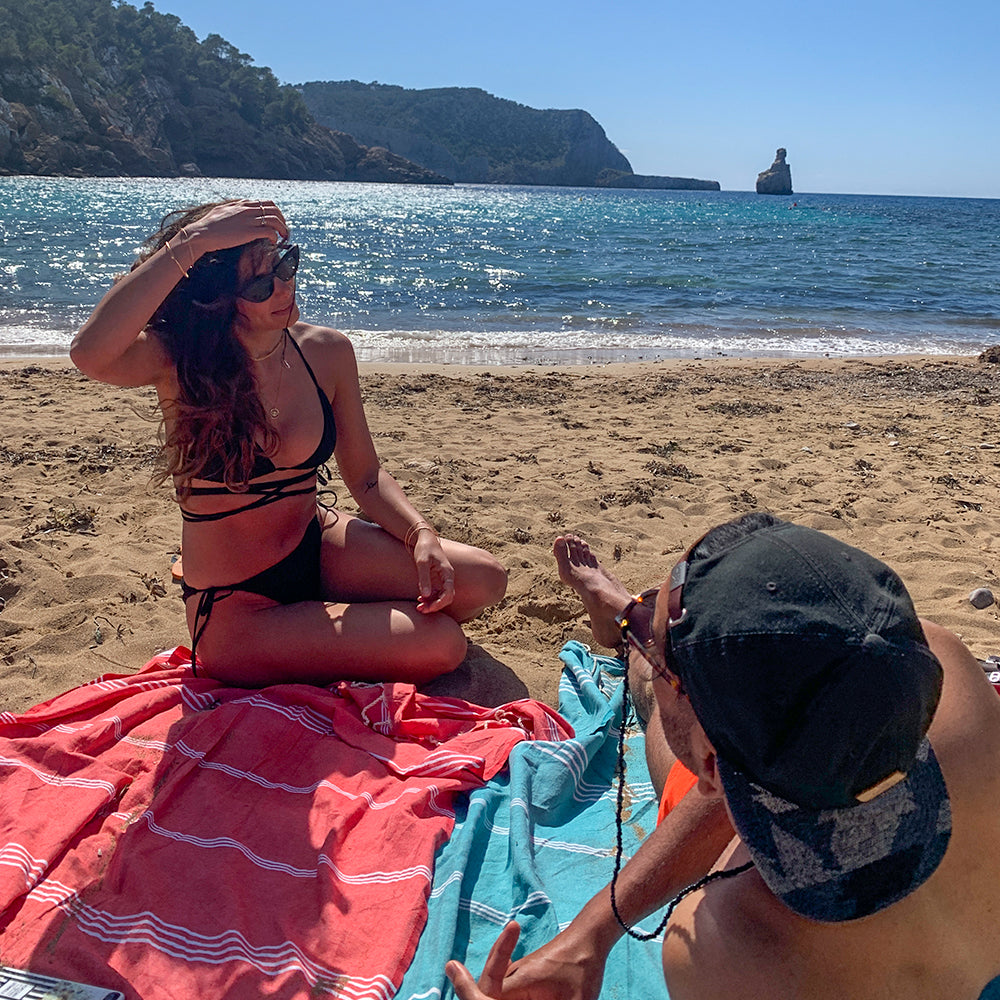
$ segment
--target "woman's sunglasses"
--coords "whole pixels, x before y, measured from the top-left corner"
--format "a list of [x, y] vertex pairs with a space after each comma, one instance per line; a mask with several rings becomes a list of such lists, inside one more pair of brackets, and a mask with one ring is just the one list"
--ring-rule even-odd
[[299, 263], [300, 249], [298, 245], [291, 245], [278, 258], [271, 272], [253, 278], [237, 291], [237, 297], [249, 302], [258, 303], [266, 301], [274, 294], [275, 277], [287, 283], [296, 274]]

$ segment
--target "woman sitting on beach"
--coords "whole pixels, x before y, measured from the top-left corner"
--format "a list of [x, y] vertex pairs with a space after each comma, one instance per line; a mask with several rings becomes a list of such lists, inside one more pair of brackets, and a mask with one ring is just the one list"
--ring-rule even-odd
[[[327, 684], [337, 679], [399, 680], [420, 683], [453, 669], [465, 658], [466, 641], [460, 625], [503, 597], [507, 573], [491, 555], [477, 548], [439, 538], [379, 462], [365, 418], [355, 357], [350, 341], [337, 331], [300, 322], [294, 280], [299, 257], [282, 214], [274, 202], [238, 200], [205, 205], [168, 215], [131, 270], [109, 290], [74, 339], [70, 357], [85, 375], [118, 386], [155, 385], [164, 419], [167, 471], [173, 477], [183, 518], [184, 594], [193, 650], [205, 672], [222, 681], [247, 686], [299, 681]], [[317, 504], [317, 473], [331, 456], [367, 520]]]

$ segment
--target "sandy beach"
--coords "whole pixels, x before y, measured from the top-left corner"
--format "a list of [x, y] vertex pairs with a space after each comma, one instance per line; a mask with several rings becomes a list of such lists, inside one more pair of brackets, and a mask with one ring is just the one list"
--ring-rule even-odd
[[[627, 586], [637, 590], [660, 581], [681, 549], [707, 528], [744, 511], [761, 508], [831, 533], [885, 559], [901, 574], [922, 614], [958, 632], [980, 658], [1000, 652], [997, 604], [978, 611], [967, 599], [973, 588], [988, 587], [1000, 594], [1000, 438], [997, 434], [996, 367], [969, 358], [896, 358], [872, 360], [716, 360], [582, 367], [481, 368], [444, 365], [362, 365], [362, 382], [369, 421], [381, 458], [422, 512], [446, 535], [490, 548], [511, 571], [505, 602], [467, 627], [471, 655], [444, 687], [473, 701], [494, 704], [528, 695], [556, 705], [560, 646], [569, 638], [589, 640], [587, 621], [574, 594], [557, 580], [550, 544], [563, 530], [581, 533]], [[151, 390], [122, 390], [89, 381], [60, 358], [0, 364], [0, 709], [15, 712], [104, 673], [132, 673], [162, 649], [189, 642], [171, 562], [179, 551], [181, 520], [169, 486], [152, 484], [158, 426]], [[346, 510], [356, 510], [342, 485], [334, 483]]]

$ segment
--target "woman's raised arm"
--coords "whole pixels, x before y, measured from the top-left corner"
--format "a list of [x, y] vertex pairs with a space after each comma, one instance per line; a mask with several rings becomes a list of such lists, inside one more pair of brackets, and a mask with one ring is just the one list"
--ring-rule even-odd
[[[130, 272], [115, 282], [74, 337], [70, 349], [70, 358], [80, 371], [96, 380], [126, 386], [153, 384], [163, 375], [169, 363], [166, 353], [156, 340], [143, 332], [156, 310], [177, 284], [192, 261], [193, 248], [180, 234]], [[180, 251], [187, 267], [181, 266]]]
[[242, 245], [264, 237], [273, 243], [289, 234], [281, 211], [270, 201], [233, 201], [214, 206], [201, 217], [188, 223], [141, 263], [113, 285], [75, 336], [70, 349], [70, 358], [84, 374], [98, 380], [124, 386], [154, 384], [167, 372], [170, 363], [162, 347], [144, 332], [155, 312], [197, 261], [207, 252]]

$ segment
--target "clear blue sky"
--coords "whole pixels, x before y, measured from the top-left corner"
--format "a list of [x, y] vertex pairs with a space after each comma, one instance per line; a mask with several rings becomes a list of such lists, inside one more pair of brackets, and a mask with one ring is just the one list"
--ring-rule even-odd
[[750, 190], [779, 145], [787, 148], [796, 192], [862, 193], [1000, 197], [1000, 4], [995, 0], [839, 0], [800, 0], [677, 2], [670, 0], [509, 0], [502, 4], [447, 0], [422, 5], [409, 0], [153, 0], [157, 10], [178, 15], [200, 38], [217, 32], [285, 83], [353, 79], [418, 88], [471, 85], [536, 108], [582, 108], [594, 115], [637, 172], [717, 179], [726, 190]]

